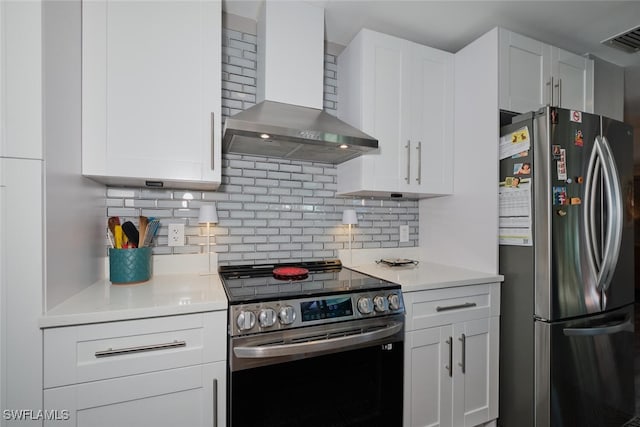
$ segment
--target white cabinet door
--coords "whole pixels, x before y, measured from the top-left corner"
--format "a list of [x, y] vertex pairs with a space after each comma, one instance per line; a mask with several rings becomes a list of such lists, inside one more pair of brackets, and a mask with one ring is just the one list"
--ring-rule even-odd
[[[12, 410], [32, 409], [36, 411], [42, 409], [42, 334], [37, 320], [42, 314], [43, 268], [43, 161], [37, 160], [0, 158], [0, 311], [1, 315], [0, 342], [0, 408]], [[35, 420], [27, 420], [15, 424], [29, 426], [42, 424]]]
[[45, 420], [44, 426], [108, 427], [116, 425], [126, 427], [155, 427], [192, 426], [197, 427], [226, 426], [226, 366], [225, 361], [207, 364], [86, 383], [44, 390], [44, 402], [49, 420]]
[[592, 60], [555, 47], [552, 50], [552, 74], [554, 77], [554, 104], [563, 108], [589, 112], [593, 112], [594, 86], [594, 64]]
[[339, 194], [364, 195], [387, 194], [397, 191], [399, 184], [399, 147], [404, 136], [402, 120], [404, 109], [401, 87], [403, 76], [403, 40], [394, 37], [364, 29], [356, 37], [345, 49], [338, 58], [338, 74], [340, 90], [338, 92], [338, 117], [378, 139], [379, 148], [373, 154], [361, 156], [338, 165], [338, 177], [337, 190]]
[[371, 168], [363, 168], [366, 174], [362, 181], [370, 184], [372, 190], [393, 192], [397, 190], [399, 183], [399, 146], [404, 137], [403, 120], [406, 106], [401, 89], [401, 84], [404, 77], [404, 66], [403, 62], [406, 55], [403, 40], [375, 32], [367, 32], [364, 40], [362, 85], [363, 109], [363, 131], [376, 137], [379, 142], [379, 152], [362, 160], [374, 163]]
[[543, 43], [500, 28], [499, 37], [499, 89], [500, 109], [516, 112], [525, 112], [538, 109], [550, 102], [551, 98], [551, 89], [550, 47]]
[[448, 342], [452, 334], [451, 325], [442, 327], [436, 327], [407, 333], [405, 347], [404, 400], [403, 426], [408, 427], [431, 427], [450, 426], [452, 422], [451, 415], [452, 379], [449, 375], [448, 363], [451, 349]]
[[426, 194], [451, 194], [453, 190], [453, 143], [454, 109], [453, 95], [454, 91], [454, 56], [450, 53], [406, 41], [408, 51], [404, 94], [406, 108], [403, 117], [407, 121], [402, 128], [409, 132], [404, 141], [408, 146], [406, 150], [401, 150], [402, 155], [400, 162], [401, 167], [407, 165], [401, 180], [401, 190], [411, 193]]
[[471, 427], [497, 418], [498, 386], [498, 347], [499, 317], [491, 317], [459, 323], [453, 326], [454, 353], [454, 361], [453, 426]]
[[1, 1], [0, 6], [0, 75], [0, 122], [2, 122], [2, 135], [0, 135], [0, 157], [43, 159], [42, 107], [42, 3], [38, 1]]
[[215, 189], [220, 184], [221, 156], [220, 137], [221, 81], [221, 6], [219, 1], [166, 2], [162, 1], [128, 2], [113, 0], [93, 0], [83, 2], [82, 65], [82, 103], [83, 115], [82, 154], [83, 174], [105, 183], [145, 185], [147, 180], [163, 182], [164, 186]]

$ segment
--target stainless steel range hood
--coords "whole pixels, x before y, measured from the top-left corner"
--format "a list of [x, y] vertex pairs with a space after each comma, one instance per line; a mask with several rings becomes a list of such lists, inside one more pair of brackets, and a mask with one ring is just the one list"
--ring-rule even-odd
[[321, 110], [271, 101], [265, 101], [226, 119], [222, 150], [226, 153], [244, 154], [338, 164], [363, 154], [379, 147], [377, 140], [327, 113]]
[[324, 81], [324, 10], [320, 7], [300, 2], [278, 2], [268, 1], [263, 4], [257, 27], [257, 105], [226, 119], [222, 149], [223, 153], [244, 154], [338, 164], [378, 148], [377, 140], [322, 110]]

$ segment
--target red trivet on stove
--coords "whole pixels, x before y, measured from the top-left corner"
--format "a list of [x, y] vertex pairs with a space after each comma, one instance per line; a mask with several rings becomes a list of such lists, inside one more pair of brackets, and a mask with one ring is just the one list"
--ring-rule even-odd
[[308, 274], [308, 269], [300, 267], [292, 267], [288, 266], [286, 267], [278, 267], [272, 270], [274, 278], [281, 280], [301, 280], [307, 278]]

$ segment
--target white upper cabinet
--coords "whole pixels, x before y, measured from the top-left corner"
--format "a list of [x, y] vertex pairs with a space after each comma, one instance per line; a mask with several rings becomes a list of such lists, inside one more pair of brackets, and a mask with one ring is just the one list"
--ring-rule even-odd
[[221, 98], [221, 5], [219, 1], [168, 2], [164, 1], [130, 2], [111, 0], [93, 0], [83, 2], [82, 63], [82, 164], [83, 174], [106, 184], [144, 185], [149, 181], [175, 188], [216, 189], [221, 180], [221, 131], [220, 126]]
[[554, 105], [564, 108], [594, 113], [594, 64], [592, 60], [558, 48], [553, 47], [551, 52], [552, 78], [554, 78]]
[[384, 196], [397, 193], [407, 197], [426, 197], [453, 193], [453, 97], [454, 59], [452, 54], [387, 35], [363, 29], [338, 57], [338, 117], [378, 139], [379, 147], [377, 152], [365, 155], [338, 165], [338, 195]]
[[500, 86], [500, 108], [515, 112], [525, 112], [538, 109], [546, 105], [551, 105], [593, 113], [593, 61], [589, 59], [500, 28], [499, 36]]
[[516, 112], [524, 112], [538, 109], [549, 102], [550, 95], [547, 89], [547, 83], [550, 83], [550, 50], [548, 46], [538, 41], [501, 29], [499, 35], [500, 49], [499, 53], [500, 63], [500, 74], [499, 78], [500, 88], [500, 108]]
[[43, 159], [42, 114], [42, 3], [34, 1], [0, 1], [0, 157], [36, 159]]

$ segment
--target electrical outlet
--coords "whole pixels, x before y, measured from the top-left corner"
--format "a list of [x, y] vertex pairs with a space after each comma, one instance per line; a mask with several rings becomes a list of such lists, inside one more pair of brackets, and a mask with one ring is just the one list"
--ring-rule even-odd
[[174, 223], [176, 224], [168, 224], [168, 246], [184, 246], [185, 234], [185, 228], [184, 224]]
[[407, 225], [400, 225], [399, 228], [399, 232], [400, 236], [399, 240], [401, 243], [408, 242], [409, 240], [409, 226]]

